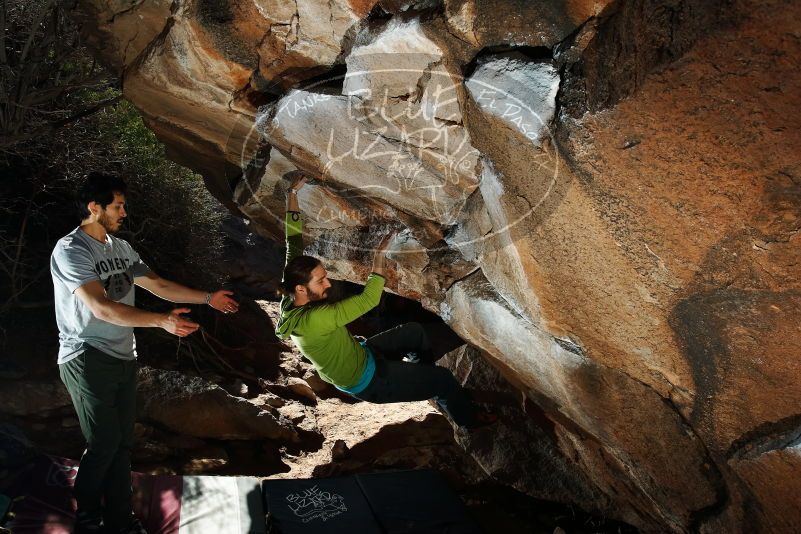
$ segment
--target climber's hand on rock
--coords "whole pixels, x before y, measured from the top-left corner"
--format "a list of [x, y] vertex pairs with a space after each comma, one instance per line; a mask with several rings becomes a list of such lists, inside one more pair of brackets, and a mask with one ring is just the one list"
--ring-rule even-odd
[[391, 231], [388, 235], [384, 237], [377, 247], [376, 250], [376, 255], [386, 255], [390, 248], [390, 246], [397, 233], [396, 231]]
[[390, 245], [396, 234], [393, 230], [380, 241], [375, 250], [372, 272], [384, 276], [385, 274], [385, 264], [387, 252], [389, 251]]
[[296, 177], [292, 180], [290, 187], [290, 192], [293, 191], [297, 192], [299, 190], [303, 187], [307, 181], [307, 177], [304, 175]]

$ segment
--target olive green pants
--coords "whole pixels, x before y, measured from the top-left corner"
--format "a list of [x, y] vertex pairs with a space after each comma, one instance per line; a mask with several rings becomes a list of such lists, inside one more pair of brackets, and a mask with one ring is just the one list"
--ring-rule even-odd
[[127, 525], [131, 519], [131, 476], [130, 453], [132, 445], [136, 406], [137, 360], [121, 360], [89, 347], [84, 353], [59, 366], [61, 379], [66, 386], [76, 410], [82, 432], [87, 442], [86, 449], [81, 458], [74, 486], [74, 493], [79, 510], [90, 513], [102, 512], [105, 524], [112, 529]]

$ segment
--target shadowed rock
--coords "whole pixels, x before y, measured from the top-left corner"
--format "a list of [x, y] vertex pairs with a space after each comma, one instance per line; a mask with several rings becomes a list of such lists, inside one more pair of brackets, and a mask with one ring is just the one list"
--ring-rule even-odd
[[202, 438], [227, 439], [274, 439], [289, 442], [298, 442], [298, 436], [288, 421], [283, 421], [271, 412], [258, 407], [244, 399], [232, 396], [220, 387], [196, 377], [189, 377], [177, 372], [143, 367], [140, 371], [138, 395], [138, 415], [140, 419], [175, 433]]

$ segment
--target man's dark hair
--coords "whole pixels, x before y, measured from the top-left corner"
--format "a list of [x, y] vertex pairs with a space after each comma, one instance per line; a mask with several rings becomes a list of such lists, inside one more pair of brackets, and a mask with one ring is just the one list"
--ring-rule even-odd
[[93, 201], [105, 209], [107, 205], [113, 202], [115, 193], [122, 194], [126, 194], [127, 190], [127, 185], [124, 179], [118, 176], [110, 175], [98, 172], [91, 172], [85, 178], [83, 182], [79, 187], [77, 193], [77, 203], [81, 219], [84, 219], [90, 215], [87, 205]]
[[300, 255], [294, 258], [286, 264], [283, 273], [283, 277], [279, 291], [282, 295], [292, 295], [295, 290], [295, 286], [308, 284], [312, 277], [311, 273], [313, 269], [323, 264], [320, 260], [311, 256]]

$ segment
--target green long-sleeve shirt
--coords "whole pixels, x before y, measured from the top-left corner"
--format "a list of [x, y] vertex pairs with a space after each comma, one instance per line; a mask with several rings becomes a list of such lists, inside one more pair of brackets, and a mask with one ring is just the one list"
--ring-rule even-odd
[[[311, 303], [295, 308], [292, 297], [286, 295], [280, 302], [281, 317], [276, 329], [276, 335], [282, 339], [290, 337], [299, 349], [314, 365], [322, 379], [339, 387], [348, 388], [356, 384], [364, 371], [366, 363], [365, 349], [354, 339], [345, 326], [378, 305], [384, 286], [384, 277], [371, 273], [362, 292], [336, 303]], [[286, 263], [302, 253], [302, 220], [299, 213], [289, 211], [286, 215]]]

